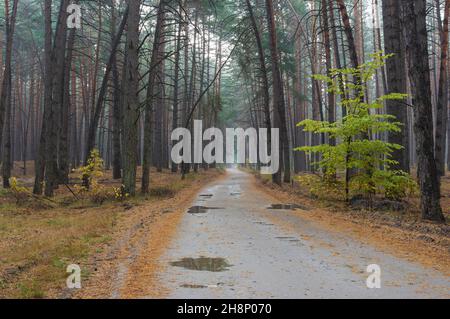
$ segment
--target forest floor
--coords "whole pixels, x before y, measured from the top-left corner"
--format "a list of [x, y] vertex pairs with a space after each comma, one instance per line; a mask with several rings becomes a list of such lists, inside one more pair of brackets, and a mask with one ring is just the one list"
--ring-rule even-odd
[[[152, 234], [152, 240], [157, 248], [154, 252], [156, 258], [165, 241], [169, 241], [171, 224], [176, 222], [175, 213], [182, 210], [201, 187], [223, 174], [217, 170], [210, 170], [196, 175], [190, 174], [182, 181], [179, 174], [173, 174], [167, 171], [160, 173], [152, 171], [151, 194], [145, 198], [140, 196], [135, 199], [118, 202], [113, 199], [106, 200], [102, 205], [96, 204], [87, 199], [76, 200], [68, 188], [60, 187], [53, 201], [39, 200], [19, 201], [7, 191], [1, 189], [0, 204], [0, 298], [71, 298], [73, 291], [66, 289], [66, 267], [71, 264], [80, 265], [82, 272], [82, 284], [94, 284], [99, 292], [106, 284], [96, 282], [97, 272], [108, 275], [108, 264], [117, 262], [127, 252], [133, 251], [135, 243], [141, 240], [142, 235]], [[23, 176], [22, 163], [16, 165], [12, 175], [18, 177], [20, 185], [32, 187], [33, 176]], [[111, 172], [107, 171], [100, 184], [108, 189], [120, 186], [120, 182], [112, 180]], [[33, 172], [32, 164], [28, 163], [28, 171]], [[126, 255], [125, 259], [134, 257]]]
[[[325, 297], [342, 296], [344, 290], [350, 297], [368, 293], [361, 286], [362, 265], [368, 260], [375, 258], [388, 265], [387, 276], [391, 276], [387, 297], [416, 297], [418, 292], [427, 298], [430, 286], [437, 287], [436, 296], [450, 296], [450, 291], [444, 282], [442, 287], [427, 275], [450, 277], [450, 226], [421, 222], [418, 210], [418, 198], [409, 199], [407, 212], [384, 212], [350, 209], [343, 203], [314, 199], [299, 185], [277, 187], [266, 179], [246, 173], [237, 173], [232, 170], [225, 174], [217, 169], [190, 175], [182, 182], [178, 174], [152, 172], [152, 191], [150, 196], [119, 202], [108, 200], [100, 206], [85, 200], [78, 200], [65, 188], [59, 189], [53, 202], [32, 201], [19, 203], [7, 191], [2, 191], [0, 199], [0, 298], [99, 298], [224, 297], [234, 298], [239, 291], [243, 297]], [[205, 261], [210, 266], [222, 258], [204, 259], [207, 254], [232, 260], [225, 268], [230, 267], [235, 271], [195, 271], [178, 268], [184, 257], [197, 257], [194, 268]], [[77, 263], [82, 269], [82, 290], [66, 289], [66, 266]], [[448, 221], [450, 217], [450, 175], [443, 180], [443, 195], [442, 204]], [[269, 204], [296, 204], [302, 209], [274, 211], [266, 209]], [[314, 269], [307, 276], [299, 269], [286, 267], [299, 258], [298, 264]], [[109, 188], [120, 185], [106, 172], [101, 184]], [[207, 213], [185, 213], [191, 205], [208, 206]], [[19, 178], [22, 185], [32, 187], [32, 175]], [[342, 290], [336, 280], [331, 279], [341, 275], [347, 285]], [[278, 273], [272, 282], [263, 274], [269, 270]], [[304, 295], [305, 287], [289, 286], [293, 282], [309, 282]], [[406, 277], [398, 280], [400, 269], [406, 269]], [[318, 277], [314, 273], [323, 268], [327, 270]], [[330, 288], [322, 282], [324, 278], [330, 279]], [[20, 176], [20, 164], [13, 175]], [[268, 246], [273, 247], [267, 257]]]

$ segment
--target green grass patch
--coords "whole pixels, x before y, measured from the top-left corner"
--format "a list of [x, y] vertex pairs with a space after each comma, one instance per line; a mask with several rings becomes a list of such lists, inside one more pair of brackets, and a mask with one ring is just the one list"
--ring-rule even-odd
[[19, 294], [19, 298], [26, 299], [41, 299], [45, 297], [45, 294], [42, 288], [38, 282], [31, 280], [31, 281], [24, 283], [20, 283], [18, 286]]

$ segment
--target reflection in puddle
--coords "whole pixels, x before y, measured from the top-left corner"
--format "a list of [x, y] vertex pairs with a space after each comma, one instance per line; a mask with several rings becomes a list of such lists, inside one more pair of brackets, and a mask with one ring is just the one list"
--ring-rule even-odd
[[208, 288], [207, 286], [203, 285], [188, 284], [184, 284], [180, 286], [183, 288], [194, 289], [204, 289]]
[[301, 245], [302, 246], [303, 246], [302, 241], [297, 238], [293, 237], [289, 237], [285, 236], [287, 237], [275, 237], [275, 238], [285, 242], [288, 242]]
[[298, 240], [294, 237], [276, 237], [276, 239], [284, 240], [288, 240], [291, 241]]
[[232, 184], [234, 185], [229, 185], [228, 188], [229, 188], [230, 196], [240, 196], [242, 192], [241, 189], [241, 188], [239, 184]]
[[274, 224], [261, 221], [256, 221], [253, 223], [265, 226], [274, 226]]
[[280, 210], [294, 210], [298, 209], [303, 210], [310, 210], [310, 209], [304, 206], [296, 204], [273, 204], [267, 209]]
[[208, 210], [215, 210], [222, 209], [224, 208], [214, 207], [196, 206], [192, 206], [194, 207], [189, 208], [188, 213], [191, 214], [204, 214], [208, 212]]
[[201, 271], [218, 272], [222, 272], [228, 270], [228, 268], [232, 266], [223, 258], [213, 258], [202, 257], [198, 258], [184, 258], [178, 261], [172, 262], [169, 264], [174, 267], [179, 267], [192, 270]]

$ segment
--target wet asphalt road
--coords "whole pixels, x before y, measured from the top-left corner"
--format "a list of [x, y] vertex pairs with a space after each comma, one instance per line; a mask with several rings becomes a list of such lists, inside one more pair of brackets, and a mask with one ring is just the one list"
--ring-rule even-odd
[[[195, 209], [184, 216], [177, 236], [161, 261], [168, 266], [160, 276], [161, 281], [170, 293], [167, 297], [182, 299], [235, 298], [379, 298], [448, 298], [450, 294], [450, 279], [437, 272], [384, 253], [341, 234], [327, 232], [293, 214], [292, 211], [267, 209], [273, 203], [267, 195], [252, 188], [251, 176], [238, 170], [229, 170], [228, 177], [203, 190], [194, 205], [212, 208], [207, 210]], [[378, 264], [381, 268], [381, 289], [367, 289], [366, 280], [370, 274], [366, 272], [367, 265]], [[292, 226], [288, 232], [282, 225], [287, 223]]]

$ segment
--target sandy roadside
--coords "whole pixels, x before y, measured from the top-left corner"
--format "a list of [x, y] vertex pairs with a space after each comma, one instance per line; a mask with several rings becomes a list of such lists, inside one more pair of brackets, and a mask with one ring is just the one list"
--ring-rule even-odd
[[119, 221], [117, 229], [113, 236], [113, 244], [107, 247], [103, 252], [92, 257], [90, 263], [89, 270], [92, 274], [87, 281], [83, 283], [83, 288], [72, 296], [65, 290], [62, 297], [87, 299], [110, 298], [135, 298], [139, 296], [163, 297], [165, 292], [157, 280], [156, 275], [161, 269], [157, 261], [171, 241], [175, 234], [182, 217], [192, 202], [196, 194], [207, 184], [224, 177], [224, 174], [211, 170], [192, 182], [190, 186], [177, 193], [175, 197], [145, 204], [126, 211]]
[[440, 234], [438, 230], [441, 226], [430, 223], [424, 223], [424, 226], [437, 231], [427, 232], [426, 237], [423, 232], [412, 229], [406, 229], [394, 223], [383, 221], [368, 217], [363, 214], [349, 214], [345, 212], [335, 211], [320, 207], [317, 202], [304, 196], [295, 195], [287, 191], [269, 184], [264, 184], [254, 176], [253, 186], [257, 189], [265, 193], [273, 198], [274, 202], [306, 205], [311, 210], [296, 210], [295, 213], [298, 217], [314, 223], [318, 226], [330, 232], [341, 232], [363, 243], [371, 245], [376, 248], [403, 259], [413, 262], [417, 262], [426, 267], [429, 267], [439, 271], [445, 275], [450, 277], [450, 249], [448, 236]]

